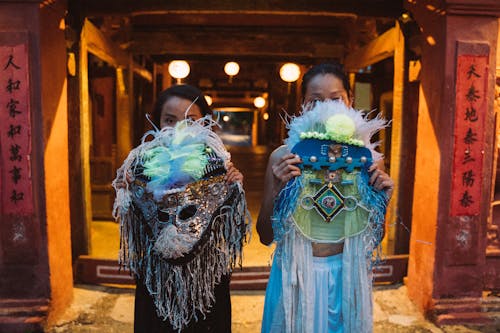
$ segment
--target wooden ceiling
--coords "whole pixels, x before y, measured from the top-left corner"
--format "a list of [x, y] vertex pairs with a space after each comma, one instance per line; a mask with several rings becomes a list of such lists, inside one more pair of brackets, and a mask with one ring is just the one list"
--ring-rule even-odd
[[366, 44], [374, 38], [402, 12], [402, 0], [256, 0], [252, 1], [174, 0], [83, 0], [77, 2], [82, 15], [92, 18], [124, 48], [135, 54], [144, 54], [176, 58], [223, 57], [230, 55], [235, 58], [318, 59], [324, 58], [343, 59], [346, 53]]
[[237, 11], [241, 12], [245, 11], [282, 12], [316, 12], [347, 13], [354, 14], [358, 16], [381, 17], [396, 17], [400, 14], [403, 7], [403, 2], [396, 0], [260, 0], [246, 1], [224, 0], [120, 0], [81, 0], [80, 6], [85, 9], [89, 15], [102, 15], [125, 14], [152, 13], [164, 12], [172, 10], [209, 11]]
[[[292, 61], [306, 66], [328, 60], [344, 60], [346, 55], [365, 45], [394, 25], [394, 21], [403, 11], [403, 0], [261, 0], [245, 1], [223, 0], [80, 0], [69, 2], [70, 12], [88, 18], [123, 49], [137, 56], [145, 56], [157, 63], [164, 63], [174, 59], [188, 59], [192, 65], [192, 83], [197, 84], [211, 81], [214, 89], [222, 85], [227, 78], [222, 69], [225, 61], [234, 60], [243, 64], [238, 80], [243, 92], [258, 91], [263, 87], [257, 83], [266, 81], [268, 86], [272, 76], [278, 76], [277, 69], [284, 62]], [[235, 85], [226, 88], [236, 89]]]

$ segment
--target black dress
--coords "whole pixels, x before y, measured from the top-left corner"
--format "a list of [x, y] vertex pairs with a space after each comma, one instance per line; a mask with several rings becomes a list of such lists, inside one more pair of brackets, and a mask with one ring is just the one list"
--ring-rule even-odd
[[[198, 322], [192, 321], [181, 333], [231, 333], [231, 306], [229, 286], [230, 280], [229, 274], [221, 278], [221, 283], [215, 286], [215, 304], [209, 313], [207, 313], [205, 319], [200, 315]], [[173, 332], [178, 333], [173, 328], [169, 321], [164, 321], [157, 316], [155, 305], [152, 298], [143, 283], [138, 281], [136, 285], [134, 320], [134, 333], [166, 333]]]

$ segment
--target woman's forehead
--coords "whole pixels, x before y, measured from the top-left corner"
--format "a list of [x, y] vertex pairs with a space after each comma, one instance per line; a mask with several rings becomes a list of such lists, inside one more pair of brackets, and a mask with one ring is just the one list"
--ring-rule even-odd
[[183, 115], [187, 110], [188, 115], [197, 114], [201, 115], [201, 111], [199, 107], [191, 101], [187, 99], [182, 98], [175, 96], [168, 99], [163, 106], [162, 113], [174, 114], [178, 114]]
[[335, 92], [346, 91], [346, 89], [344, 88], [342, 80], [332, 74], [321, 74], [312, 78], [307, 87], [306, 93], [312, 93], [319, 92], [330, 93]]

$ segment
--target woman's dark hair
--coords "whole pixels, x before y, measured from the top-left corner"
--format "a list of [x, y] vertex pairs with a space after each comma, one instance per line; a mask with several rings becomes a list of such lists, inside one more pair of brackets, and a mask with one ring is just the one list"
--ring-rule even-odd
[[152, 116], [154, 122], [158, 127], [160, 124], [160, 119], [162, 110], [164, 105], [169, 99], [173, 97], [177, 97], [185, 99], [191, 101], [195, 101], [195, 103], [200, 109], [202, 116], [204, 116], [208, 114], [212, 114], [212, 110], [207, 103], [202, 92], [197, 88], [193, 86], [185, 84], [180, 85], [175, 85], [168, 88], [160, 93], [156, 101], [153, 111]]
[[343, 65], [339, 63], [333, 62], [335, 63], [325, 63], [313, 66], [305, 73], [302, 79], [301, 88], [303, 98], [306, 93], [307, 88], [310, 82], [315, 76], [320, 75], [332, 74], [341, 80], [346, 91], [350, 96], [350, 90], [349, 79], [346, 73], [345, 73]]

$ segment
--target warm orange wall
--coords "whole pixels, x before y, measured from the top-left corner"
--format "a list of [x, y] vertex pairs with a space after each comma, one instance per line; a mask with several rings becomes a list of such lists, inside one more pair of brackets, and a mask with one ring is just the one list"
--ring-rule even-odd
[[44, 155], [47, 232], [51, 295], [49, 323], [61, 313], [70, 303], [73, 293], [73, 283], [71, 253], [68, 163], [68, 124], [66, 66], [66, 49], [64, 33], [64, 24], [60, 25], [66, 7], [59, 1], [49, 7], [41, 8], [41, 38], [40, 42], [41, 52], [41, 74], [42, 106], [45, 150]]
[[413, 208], [412, 229], [410, 243], [410, 254], [408, 270], [408, 280], [407, 284], [409, 295], [421, 309], [426, 310], [430, 304], [433, 288], [433, 279], [435, 259], [438, 204], [440, 160], [441, 155], [437, 143], [436, 133], [432, 124], [425, 94], [420, 88], [420, 94], [417, 141]]
[[443, 203], [441, 188], [446, 187], [447, 180], [442, 175], [443, 169], [450, 164], [452, 155], [450, 150], [452, 121], [442, 109], [445, 77], [444, 66], [445, 61], [444, 56], [446, 35], [445, 31], [445, 17], [430, 11], [424, 6], [415, 5], [412, 13], [419, 25], [423, 30], [422, 53], [421, 64], [418, 115], [415, 166], [415, 176], [412, 215], [412, 228], [410, 242], [410, 253], [407, 284], [409, 296], [421, 310], [426, 311], [432, 306], [432, 298], [434, 290], [436, 262], [439, 256], [437, 252], [438, 243], [437, 239], [441, 210]]

